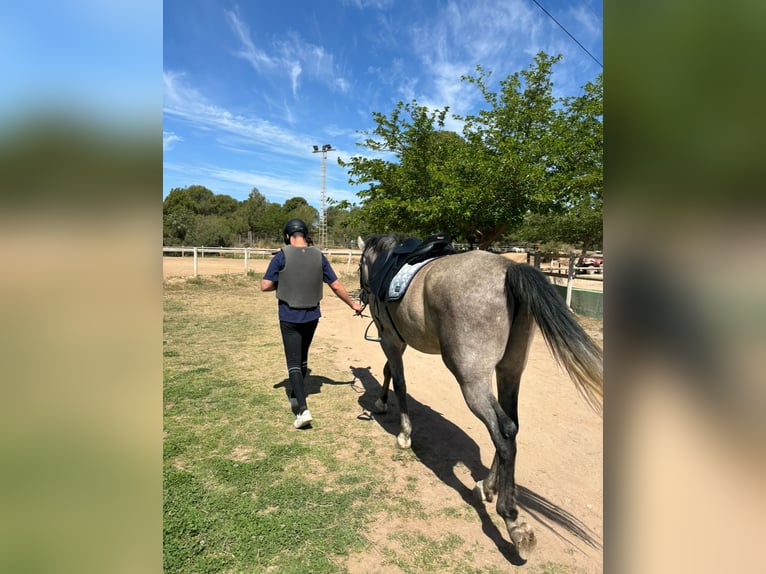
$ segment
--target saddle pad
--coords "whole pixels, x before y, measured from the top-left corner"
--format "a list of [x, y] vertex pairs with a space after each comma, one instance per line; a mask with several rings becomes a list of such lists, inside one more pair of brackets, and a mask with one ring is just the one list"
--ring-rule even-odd
[[387, 294], [387, 301], [392, 301], [399, 300], [405, 293], [410, 282], [416, 273], [427, 263], [437, 258], [430, 258], [414, 264], [405, 264], [396, 274], [390, 282]]

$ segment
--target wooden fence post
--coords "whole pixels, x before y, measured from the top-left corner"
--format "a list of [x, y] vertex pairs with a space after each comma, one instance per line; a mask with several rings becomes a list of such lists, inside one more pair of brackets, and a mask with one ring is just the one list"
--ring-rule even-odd
[[196, 278], [198, 274], [198, 249], [195, 245], [193, 252], [193, 265], [194, 277]]

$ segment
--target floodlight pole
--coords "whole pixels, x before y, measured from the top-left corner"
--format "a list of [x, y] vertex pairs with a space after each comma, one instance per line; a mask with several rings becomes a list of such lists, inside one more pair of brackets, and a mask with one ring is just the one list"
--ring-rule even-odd
[[320, 249], [325, 250], [328, 248], [327, 243], [327, 224], [326, 201], [326, 155], [328, 151], [337, 151], [329, 144], [325, 144], [320, 148], [314, 144], [312, 153], [321, 153], [321, 205], [320, 222], [319, 237], [318, 241]]

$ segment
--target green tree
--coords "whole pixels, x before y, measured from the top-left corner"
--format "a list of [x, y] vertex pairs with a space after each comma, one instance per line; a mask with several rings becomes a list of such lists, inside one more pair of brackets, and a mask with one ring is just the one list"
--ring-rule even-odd
[[[310, 234], [313, 230], [318, 228], [319, 218], [319, 214], [317, 209], [309, 205], [306, 199], [302, 197], [293, 197], [285, 201], [282, 207], [283, 217], [282, 226], [288, 219], [297, 218], [303, 220], [309, 228]], [[280, 236], [282, 228], [280, 226]]]
[[330, 245], [347, 248], [351, 247], [356, 248], [356, 240], [358, 236], [367, 237], [371, 232], [360, 225], [361, 218], [355, 216], [362, 210], [359, 206], [353, 205], [345, 200], [337, 202], [331, 199], [328, 201], [327, 214], [327, 227], [328, 241]]
[[208, 206], [210, 214], [228, 217], [232, 216], [238, 209], [240, 205], [240, 202], [228, 195], [221, 194], [219, 195], [214, 195], [210, 201]]
[[511, 234], [514, 239], [537, 243], [552, 243], [559, 242], [580, 246], [583, 251], [603, 246], [603, 78], [600, 74], [594, 81], [586, 84], [581, 95], [564, 99], [562, 108], [557, 113], [553, 133], [557, 136], [548, 143], [546, 184], [550, 192], [550, 200], [539, 204], [526, 214], [523, 224]]
[[476, 114], [458, 118], [465, 122], [464, 135], [469, 147], [469, 153], [463, 156], [462, 183], [467, 195], [466, 218], [475, 226], [478, 243], [485, 248], [509, 230], [520, 225], [526, 213], [544, 209], [556, 199], [556, 189], [549, 175], [555, 170], [555, 158], [551, 154], [551, 148], [559, 142], [556, 100], [553, 95], [551, 77], [553, 65], [559, 61], [560, 56], [552, 57], [540, 52], [528, 69], [512, 74], [499, 82], [500, 92], [493, 92], [489, 86], [490, 73], [478, 66], [476, 75], [462, 77], [479, 89], [488, 107]]
[[190, 196], [186, 188], [173, 188], [163, 202], [163, 245], [178, 245], [189, 244], [186, 238], [189, 231], [193, 226], [196, 214], [196, 205], [194, 201]]
[[200, 185], [191, 185], [186, 188], [187, 193], [196, 205], [195, 212], [206, 216], [212, 212], [212, 207], [215, 194], [209, 189]]
[[[373, 118], [378, 126], [371, 132], [363, 132], [367, 137], [360, 145], [376, 153], [379, 157], [356, 156], [346, 162], [339, 158], [338, 164], [348, 169], [351, 184], [369, 186], [357, 193], [363, 200], [362, 212], [358, 214], [370, 225], [381, 231], [394, 231], [419, 233], [423, 230], [435, 231], [440, 224], [438, 210], [429, 198], [434, 197], [443, 180], [434, 177], [436, 170], [433, 166], [442, 156], [438, 128], [443, 127], [447, 109], [432, 111], [414, 101], [410, 103], [398, 102], [390, 117], [378, 112], [373, 112]], [[392, 157], [395, 161], [386, 160], [382, 157]]]
[[188, 239], [189, 244], [197, 246], [222, 247], [228, 247], [232, 245], [232, 233], [229, 220], [225, 217], [217, 215], [196, 215], [193, 227], [189, 230]]
[[286, 220], [283, 206], [277, 203], [269, 202], [265, 208], [262, 223], [261, 231], [259, 237], [270, 241], [283, 242], [282, 233], [283, 227]]
[[399, 102], [389, 116], [376, 112], [372, 114], [377, 126], [359, 145], [373, 151], [373, 157], [358, 156], [338, 163], [349, 170], [349, 183], [368, 186], [357, 194], [362, 198], [362, 210], [353, 217], [381, 231], [395, 231], [425, 235], [438, 230], [447, 231], [461, 239], [475, 238], [483, 248], [520, 226], [528, 214], [569, 215], [574, 209], [590, 218], [601, 202], [602, 95], [601, 80], [586, 86], [584, 96], [559, 100], [553, 96], [552, 71], [560, 56], [552, 57], [540, 52], [529, 67], [500, 81], [498, 93], [489, 88], [491, 74], [478, 66], [475, 74], [461, 78], [478, 88], [487, 106], [476, 114], [456, 118], [464, 123], [463, 136], [443, 129], [447, 109], [432, 111], [414, 101], [407, 104]]
[[240, 203], [236, 216], [238, 229], [243, 229], [242, 233], [249, 236], [248, 241], [253, 241], [258, 237], [265, 234], [264, 223], [264, 219], [268, 202], [261, 192], [254, 186], [250, 192], [247, 199]]

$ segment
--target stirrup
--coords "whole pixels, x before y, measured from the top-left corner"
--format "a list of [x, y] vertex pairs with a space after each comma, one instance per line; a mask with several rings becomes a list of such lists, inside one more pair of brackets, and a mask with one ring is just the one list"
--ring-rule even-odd
[[368, 326], [365, 331], [364, 335], [364, 339], [367, 341], [374, 342], [381, 342], [382, 340], [379, 336], [376, 338], [374, 338], [368, 335], [368, 332], [371, 326], [372, 326], [374, 322], [372, 319], [370, 323]]

